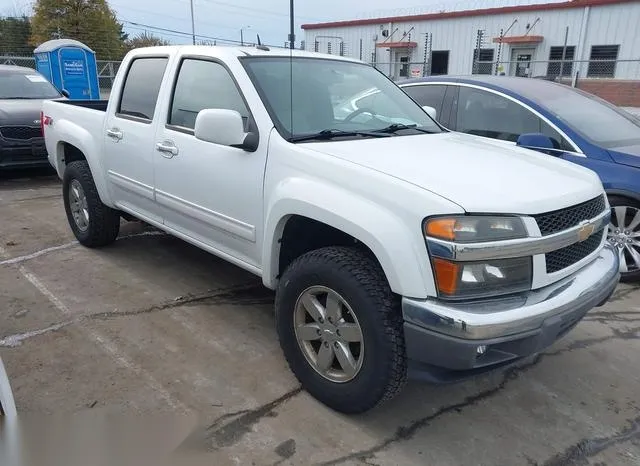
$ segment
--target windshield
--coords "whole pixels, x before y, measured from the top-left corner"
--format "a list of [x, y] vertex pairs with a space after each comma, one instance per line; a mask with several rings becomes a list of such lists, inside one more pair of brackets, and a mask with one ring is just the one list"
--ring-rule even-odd
[[395, 135], [404, 135], [443, 132], [440, 128], [420, 107], [392, 82], [371, 66], [347, 61], [294, 57], [252, 57], [242, 59], [246, 69], [263, 100], [280, 134], [288, 140], [301, 140], [306, 136], [324, 132], [325, 137], [330, 131], [331, 137], [376, 137], [376, 131], [386, 131]]
[[34, 71], [33, 74], [0, 71], [0, 99], [46, 99], [57, 98], [61, 96], [57, 89], [41, 75]]
[[550, 92], [538, 93], [531, 99], [537, 101], [570, 127], [592, 143], [605, 148], [621, 147], [640, 144], [640, 120], [597, 97], [574, 88], [550, 86]]

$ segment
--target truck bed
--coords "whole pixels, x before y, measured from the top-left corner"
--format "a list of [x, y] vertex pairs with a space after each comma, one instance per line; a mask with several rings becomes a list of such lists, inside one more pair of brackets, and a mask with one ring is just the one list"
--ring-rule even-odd
[[106, 112], [108, 104], [108, 100], [59, 100], [58, 102], [68, 105], [78, 106], [81, 107], [88, 108], [104, 112]]

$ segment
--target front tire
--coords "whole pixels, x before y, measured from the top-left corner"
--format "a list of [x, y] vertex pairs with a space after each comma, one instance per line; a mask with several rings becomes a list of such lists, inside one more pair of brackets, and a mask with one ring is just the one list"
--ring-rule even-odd
[[609, 196], [609, 202], [611, 206], [611, 221], [608, 231], [608, 241], [615, 247], [618, 252], [620, 261], [621, 282], [636, 282], [640, 280], [640, 202], [621, 196]]
[[280, 280], [276, 295], [276, 324], [281, 346], [290, 368], [302, 385], [312, 396], [336, 411], [352, 414], [367, 411], [384, 401], [392, 398], [402, 390], [407, 378], [407, 368], [400, 301], [392, 292], [381, 268], [374, 258], [354, 248], [342, 247], [328, 247], [307, 253], [295, 260], [286, 270]]
[[118, 211], [111, 208], [102, 203], [93, 179], [88, 163], [84, 161], [75, 161], [66, 166], [63, 178], [63, 199], [69, 224], [77, 240], [83, 245], [91, 248], [104, 246], [114, 242], [119, 234], [120, 218]]

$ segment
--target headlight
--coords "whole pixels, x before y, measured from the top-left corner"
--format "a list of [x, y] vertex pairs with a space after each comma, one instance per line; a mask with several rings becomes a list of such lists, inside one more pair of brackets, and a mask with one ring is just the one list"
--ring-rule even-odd
[[456, 242], [481, 242], [523, 238], [527, 236], [525, 227], [521, 219], [517, 217], [479, 216], [453, 216], [449, 217], [438, 217], [430, 219], [426, 222], [424, 229], [426, 236]]
[[440, 296], [444, 298], [481, 298], [531, 290], [532, 270], [532, 257], [524, 257], [523, 258], [503, 259], [478, 262], [456, 262], [438, 258], [433, 259], [434, 272], [437, 286]]
[[[434, 254], [436, 247], [442, 244], [432, 241], [432, 262], [436, 283], [440, 297], [454, 299], [482, 298], [531, 290], [532, 274], [532, 257], [484, 260], [479, 262], [467, 262], [457, 261]], [[452, 216], [431, 218], [424, 223], [424, 233], [427, 239], [442, 240], [449, 243], [477, 243], [516, 239], [528, 237], [524, 223], [517, 217], [488, 216]]]

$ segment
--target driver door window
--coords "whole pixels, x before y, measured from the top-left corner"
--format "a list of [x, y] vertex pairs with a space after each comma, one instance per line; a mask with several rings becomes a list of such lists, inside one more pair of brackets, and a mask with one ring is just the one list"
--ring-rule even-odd
[[168, 122], [169, 125], [187, 129], [194, 130], [196, 118], [199, 112], [204, 109], [224, 109], [238, 111], [242, 117], [246, 127], [248, 120], [249, 112], [229, 72], [220, 64], [215, 62], [193, 59], [186, 59], [181, 66], [176, 84]]
[[574, 147], [554, 129], [532, 112], [516, 102], [494, 93], [478, 89], [466, 87], [460, 87], [457, 111], [457, 131], [511, 142], [515, 143], [520, 135], [526, 133], [542, 133], [552, 138], [558, 148], [569, 151], [574, 151]]
[[461, 87], [459, 93], [457, 119], [457, 130], [465, 133], [512, 142], [516, 142], [520, 134], [540, 132], [540, 120], [533, 114], [518, 104], [506, 98], [493, 93], [473, 88]]

